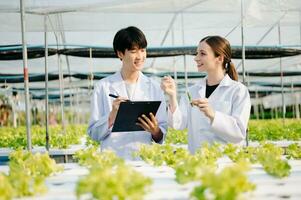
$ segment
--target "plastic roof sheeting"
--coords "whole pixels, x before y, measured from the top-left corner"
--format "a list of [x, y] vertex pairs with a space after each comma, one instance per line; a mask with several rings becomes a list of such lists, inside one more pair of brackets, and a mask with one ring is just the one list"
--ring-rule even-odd
[[[143, 30], [148, 40], [149, 47], [163, 47], [196, 46], [201, 38], [208, 35], [218, 35], [225, 36], [233, 46], [241, 46], [240, 12], [241, 0], [165, 0], [71, 0], [25, 0], [26, 16], [26, 37], [28, 45], [44, 45], [44, 17], [47, 13], [48, 39], [49, 44], [76, 44], [111, 47], [114, 34], [121, 28], [131, 25], [137, 26]], [[250, 46], [285, 46], [300, 49], [301, 41], [301, 0], [277, 0], [273, 1], [261, 0], [244, 0], [245, 26], [245, 45]], [[104, 59], [93, 59], [68, 56], [60, 56], [60, 60], [55, 56], [50, 56], [48, 61], [49, 71], [58, 72], [58, 62], [60, 61], [64, 71], [69, 70], [80, 73], [91, 73], [115, 71], [120, 69], [120, 60], [108, 58]], [[19, 8], [20, 0], [12, 0], [8, 1], [0, 1], [0, 45], [21, 44], [21, 30]], [[178, 71], [183, 72], [184, 68], [183, 56], [163, 58], [148, 58], [144, 71], [154, 73], [172, 72], [174, 68]], [[251, 73], [280, 73], [280, 58], [259, 60], [245, 60], [245, 70]], [[0, 73], [23, 74], [22, 60], [0, 61]], [[281, 59], [283, 70], [289, 72], [296, 72], [301, 71], [301, 62], [300, 55]], [[28, 60], [29, 73], [44, 73], [44, 57]], [[261, 78], [257, 77], [247, 77], [249, 82], [264, 82], [276, 84], [280, 83], [280, 77]], [[186, 56], [187, 67], [189, 72], [197, 72], [192, 56]], [[285, 84], [300, 81], [300, 77], [284, 78]], [[238, 71], [242, 72], [241, 59], [233, 59]], [[29, 83], [32, 87], [44, 86], [40, 83]], [[278, 24], [281, 32], [281, 45], [278, 36]], [[82, 86], [83, 82], [73, 83]]]

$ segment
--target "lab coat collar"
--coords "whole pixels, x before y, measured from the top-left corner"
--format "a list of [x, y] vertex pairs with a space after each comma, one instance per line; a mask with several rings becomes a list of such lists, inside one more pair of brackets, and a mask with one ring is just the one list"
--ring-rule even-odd
[[228, 86], [230, 86], [233, 82], [233, 81], [229, 76], [227, 73], [222, 80], [219, 85], [219, 87]]
[[[136, 88], [132, 100], [139, 100], [146, 96], [146, 94], [145, 94], [148, 90], [148, 88], [150, 84], [148, 84], [150, 80], [141, 72], [139, 72], [139, 75]], [[113, 89], [116, 93], [116, 95], [124, 97], [128, 97], [126, 90], [125, 82], [124, 82], [120, 71], [117, 72], [111, 76], [110, 81]]]
[[[227, 86], [231, 85], [233, 80], [230, 78], [228, 74], [226, 74], [222, 80], [219, 85], [219, 87], [223, 86]], [[207, 76], [201, 80], [200, 81], [198, 85], [200, 86], [198, 87], [206, 87], [207, 77]]]
[[116, 96], [117, 95], [123, 97], [127, 97], [127, 94], [124, 82], [121, 75], [120, 71], [118, 71], [110, 77], [111, 86]]
[[[199, 87], [199, 92], [198, 92], [201, 97], [204, 98], [205, 96], [205, 92], [207, 79], [207, 75], [205, 78], [201, 79], [198, 85]], [[226, 74], [220, 83], [218, 87], [226, 87], [231, 85], [233, 80], [230, 78], [228, 74]]]

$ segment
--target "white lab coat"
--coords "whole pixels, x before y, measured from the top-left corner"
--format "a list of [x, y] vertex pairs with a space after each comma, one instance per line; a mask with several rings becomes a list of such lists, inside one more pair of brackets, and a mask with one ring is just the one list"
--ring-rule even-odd
[[[242, 84], [236, 81], [233, 81], [227, 74], [219, 84], [219, 85], [209, 97], [209, 103], [215, 112], [215, 116], [211, 125], [210, 119], [204, 115], [204, 113], [200, 111], [198, 107], [190, 105], [188, 97], [186, 94], [182, 96], [179, 105], [173, 114], [169, 109], [168, 114], [168, 122], [170, 126], [176, 129], [181, 129], [188, 128], [188, 147], [190, 152], [193, 153], [199, 148], [202, 143], [206, 142], [211, 143], [215, 142], [224, 143], [228, 143], [243, 144], [246, 134], [247, 126], [250, 114], [251, 104], [248, 89]], [[206, 84], [206, 77], [197, 83], [188, 89], [192, 99], [205, 98]]]
[[[91, 102], [91, 115], [88, 130], [89, 136], [94, 140], [101, 141], [101, 150], [107, 149], [115, 151], [118, 156], [127, 159], [132, 159], [132, 152], [137, 151], [140, 143], [149, 144], [153, 141], [150, 133], [145, 131], [127, 132], [111, 132], [111, 128], [108, 128], [108, 122], [109, 114], [112, 109], [112, 103], [114, 99], [108, 95], [111, 94], [117, 95], [123, 97], [127, 97], [126, 87], [120, 72], [116, 72], [116, 73], [99, 81], [95, 86]], [[140, 72], [135, 91], [131, 100], [142, 101], [162, 101], [156, 115], [159, 126], [164, 135], [160, 143], [164, 140], [167, 128], [167, 117], [166, 104], [163, 91], [160, 89], [160, 85], [156, 82], [147, 77]]]

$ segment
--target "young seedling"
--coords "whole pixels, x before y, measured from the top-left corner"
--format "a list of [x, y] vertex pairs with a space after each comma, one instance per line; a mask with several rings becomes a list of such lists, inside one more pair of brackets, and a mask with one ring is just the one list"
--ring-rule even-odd
[[189, 92], [187, 92], [188, 99], [190, 103], [191, 106], [193, 106], [192, 102], [192, 98]]

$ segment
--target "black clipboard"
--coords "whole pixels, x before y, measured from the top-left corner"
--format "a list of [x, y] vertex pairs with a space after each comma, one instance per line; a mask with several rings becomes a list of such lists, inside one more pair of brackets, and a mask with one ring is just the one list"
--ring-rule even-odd
[[138, 121], [138, 117], [141, 117], [142, 113], [149, 117], [149, 113], [152, 112], [155, 116], [161, 103], [161, 101], [128, 101], [126, 102], [121, 102], [119, 107], [115, 121], [112, 130], [112, 132], [120, 132], [139, 131], [143, 131], [144, 129], [136, 124]]

